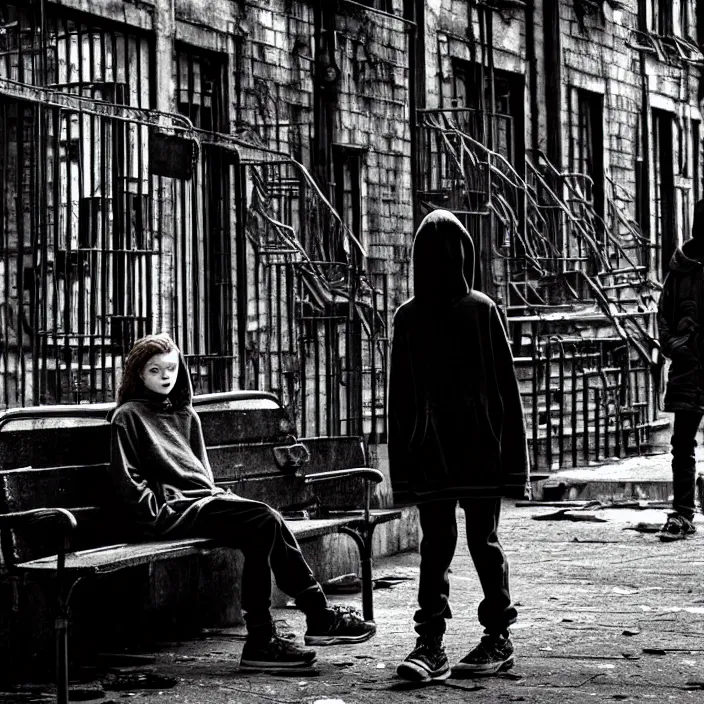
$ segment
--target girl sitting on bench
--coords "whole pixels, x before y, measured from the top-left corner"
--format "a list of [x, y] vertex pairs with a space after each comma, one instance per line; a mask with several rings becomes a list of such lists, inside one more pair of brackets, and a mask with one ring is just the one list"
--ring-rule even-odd
[[221, 546], [241, 549], [245, 558], [242, 578], [241, 601], [248, 632], [239, 666], [274, 671], [284, 668], [310, 667], [316, 659], [315, 650], [299, 647], [289, 640], [278, 636], [271, 615], [271, 571], [282, 591], [294, 598], [297, 606], [306, 614], [307, 627], [305, 645], [327, 645], [364, 642], [376, 632], [375, 624], [363, 620], [356, 610], [348, 606], [330, 605], [281, 515], [267, 504], [242, 498], [215, 485], [205, 446], [200, 420], [192, 405], [192, 384], [182, 353], [167, 334], [145, 336], [137, 341], [126, 359], [115, 411], [111, 421], [111, 474], [122, 501], [146, 537], [205, 537], [217, 540]]

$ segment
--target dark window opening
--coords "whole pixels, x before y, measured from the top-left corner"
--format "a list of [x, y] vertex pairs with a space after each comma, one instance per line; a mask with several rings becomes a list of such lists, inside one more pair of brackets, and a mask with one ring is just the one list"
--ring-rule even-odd
[[701, 146], [700, 121], [696, 120], [691, 120], [692, 149], [692, 166], [691, 173], [694, 201], [695, 203], [698, 202], [701, 196], [701, 187], [700, 158]]
[[[468, 109], [466, 115], [458, 118], [464, 131], [473, 138], [505, 157], [522, 174], [525, 148], [524, 137], [524, 120], [525, 114], [524, 81], [523, 76], [498, 70], [494, 70], [493, 99], [490, 73], [474, 63], [457, 60], [454, 65], [453, 78], [453, 107]], [[482, 74], [484, 86], [481, 90]]]
[[[334, 151], [334, 188], [335, 206], [344, 223], [360, 242], [363, 242], [361, 219], [362, 214], [361, 191], [362, 152], [358, 149], [341, 145], [337, 145]], [[344, 261], [344, 253], [340, 252], [336, 258], [340, 261]]]
[[661, 36], [673, 35], [673, 11], [672, 0], [652, 0], [651, 5], [651, 13], [653, 28], [654, 32]]
[[659, 269], [663, 277], [667, 273], [670, 259], [675, 249], [675, 213], [674, 190], [673, 141], [673, 116], [669, 113], [654, 108], [653, 113], [653, 147], [654, 161], [653, 168], [655, 203], [655, 240], [660, 253]]
[[691, 11], [690, 0], [680, 0], [680, 36], [688, 39], [691, 35], [690, 27], [691, 19]]
[[586, 199], [591, 201], [597, 214], [603, 217], [604, 213], [604, 170], [603, 95], [583, 90], [577, 90], [577, 104], [576, 127], [573, 146], [574, 163], [573, 170], [577, 173], [588, 175], [592, 182], [591, 188], [586, 186], [587, 191], [583, 194]]
[[177, 48], [177, 93], [178, 111], [189, 118], [195, 127], [209, 131], [228, 132], [226, 76], [226, 59], [220, 55], [203, 50], [182, 45]]

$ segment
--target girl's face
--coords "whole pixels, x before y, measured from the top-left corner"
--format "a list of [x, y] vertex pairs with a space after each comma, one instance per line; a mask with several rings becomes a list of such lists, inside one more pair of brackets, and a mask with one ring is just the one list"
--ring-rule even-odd
[[178, 350], [173, 350], [169, 352], [157, 354], [151, 357], [144, 366], [140, 375], [147, 389], [153, 392], [163, 395], [168, 395], [173, 389], [177, 379], [179, 367], [179, 357]]

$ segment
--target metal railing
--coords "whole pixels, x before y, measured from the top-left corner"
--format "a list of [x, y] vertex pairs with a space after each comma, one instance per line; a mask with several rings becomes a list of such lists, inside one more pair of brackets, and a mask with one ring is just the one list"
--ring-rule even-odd
[[656, 294], [661, 285], [648, 275], [650, 245], [621, 207], [628, 195], [609, 180], [603, 217], [596, 212], [592, 199], [593, 184], [587, 175], [559, 172], [540, 151], [518, 161], [487, 147], [476, 136], [487, 133], [486, 123], [495, 125], [504, 118], [488, 113], [481, 121], [474, 110], [421, 110], [418, 135], [419, 161], [419, 200], [427, 210], [439, 207], [453, 210], [468, 226], [480, 256], [478, 285], [502, 305], [507, 313], [517, 363], [527, 364], [530, 371], [523, 383], [532, 449], [535, 466], [559, 464], [640, 450], [657, 415], [657, 394], [651, 374], [654, 365]]

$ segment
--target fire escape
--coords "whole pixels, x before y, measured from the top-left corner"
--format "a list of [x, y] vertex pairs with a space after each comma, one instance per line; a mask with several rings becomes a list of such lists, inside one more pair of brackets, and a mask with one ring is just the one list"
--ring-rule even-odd
[[631, 196], [609, 178], [599, 198], [593, 180], [585, 174], [558, 171], [542, 152], [529, 152], [524, 159], [516, 160], [506, 136], [514, 128], [508, 116], [477, 109], [457, 107], [445, 110], [424, 110], [419, 119], [419, 173], [418, 198], [422, 213], [440, 207], [453, 211], [465, 224], [475, 240], [479, 254], [475, 279], [479, 287], [497, 301], [507, 317], [522, 392], [534, 468], [547, 470], [641, 452], [647, 447], [659, 422], [657, 418], [657, 344], [654, 338], [658, 284], [649, 269], [650, 245], [626, 213]]

